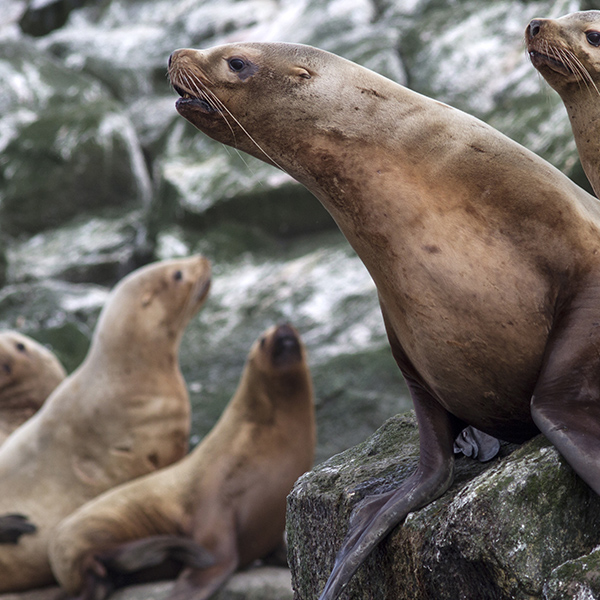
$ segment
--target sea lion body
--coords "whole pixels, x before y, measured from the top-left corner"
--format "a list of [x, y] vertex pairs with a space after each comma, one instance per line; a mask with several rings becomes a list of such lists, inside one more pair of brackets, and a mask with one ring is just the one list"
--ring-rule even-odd
[[23, 536], [16, 546], [0, 546], [0, 592], [29, 589], [53, 582], [47, 555], [47, 544], [55, 525], [78, 507], [107, 489], [170, 464], [185, 455], [190, 426], [190, 409], [186, 387], [178, 365], [178, 347], [184, 328], [203, 303], [210, 283], [210, 264], [203, 257], [193, 257], [188, 259], [159, 262], [137, 270], [120, 282], [112, 292], [100, 316], [86, 360], [50, 396], [40, 411], [14, 432], [0, 449], [0, 514], [20, 513], [38, 528], [34, 534]]
[[558, 19], [533, 19], [526, 29], [526, 41], [532, 62], [553, 89], [559, 93], [567, 110], [583, 168], [596, 194], [600, 195], [600, 10], [592, 10], [568, 14]]
[[293, 328], [284, 325], [269, 330], [253, 345], [237, 391], [214, 428], [193, 452], [175, 465], [116, 488], [85, 505], [61, 523], [51, 544], [50, 557], [55, 576], [68, 593], [98, 598], [97, 592], [91, 593], [90, 583], [97, 574], [108, 571], [107, 560], [118, 554], [123, 563], [123, 545], [154, 536], [178, 536], [191, 539], [213, 556], [214, 563], [210, 568], [188, 569], [183, 572], [176, 585], [173, 597], [205, 598], [215, 591], [236, 568], [245, 566], [273, 551], [283, 540], [286, 498], [297, 478], [312, 467], [315, 443], [315, 424], [311, 380], [301, 343]]
[[228, 44], [205, 50], [180, 49], [170, 57], [169, 76], [179, 96], [178, 112], [207, 135], [278, 166], [307, 187], [323, 203], [366, 266], [376, 284], [392, 352], [409, 386], [420, 429], [421, 453], [418, 470], [400, 489], [366, 499], [357, 508], [322, 599], [335, 598], [370, 551], [406, 514], [441, 495], [453, 480], [452, 440], [466, 424], [502, 439], [521, 442], [541, 430], [594, 489], [600, 493], [600, 359], [596, 350], [600, 338], [600, 204], [544, 160], [472, 116], [411, 91], [375, 73], [330, 53], [298, 44]]
[[66, 376], [65, 370], [55, 355], [48, 349], [31, 338], [15, 331], [2, 331], [0, 335], [0, 446], [8, 435], [34, 414], [50, 394]]

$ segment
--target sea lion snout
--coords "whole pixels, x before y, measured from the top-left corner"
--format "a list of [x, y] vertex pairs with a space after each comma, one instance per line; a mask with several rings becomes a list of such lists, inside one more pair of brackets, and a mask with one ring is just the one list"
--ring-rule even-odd
[[532, 38], [539, 34], [542, 28], [544, 23], [544, 19], [533, 19], [529, 24], [526, 30], [526, 34], [531, 38]]
[[296, 361], [301, 359], [301, 348], [298, 334], [293, 327], [287, 324], [282, 324], [277, 327], [273, 335], [273, 342], [271, 356], [272, 360], [275, 365], [281, 365], [285, 363]]

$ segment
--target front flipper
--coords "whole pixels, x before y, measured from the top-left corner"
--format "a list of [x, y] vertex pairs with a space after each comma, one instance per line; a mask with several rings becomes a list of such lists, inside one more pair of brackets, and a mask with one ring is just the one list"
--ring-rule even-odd
[[36, 526], [28, 521], [27, 517], [19, 514], [9, 514], [0, 516], [0, 544], [17, 544], [21, 536], [25, 534], [32, 534], [37, 530]]
[[181, 536], [169, 535], [157, 535], [122, 544], [112, 549], [96, 553], [93, 557], [84, 577], [85, 585], [79, 600], [104, 600], [116, 589], [122, 586], [147, 580], [155, 580], [163, 571], [157, 568], [164, 568], [168, 574], [175, 575], [184, 568], [189, 567], [200, 569], [210, 567], [214, 562], [213, 556], [193, 540]]
[[468, 426], [460, 432], [454, 442], [454, 453], [457, 454], [461, 453], [468, 457], [479, 460], [481, 462], [487, 462], [496, 456], [500, 449], [500, 443], [498, 439], [472, 427]]
[[427, 504], [445, 492], [452, 482], [454, 470], [453, 444], [455, 433], [455, 428], [451, 417], [423, 387], [407, 378], [418, 421], [420, 440], [420, 457], [417, 469], [398, 489], [383, 494], [366, 497], [355, 508], [350, 519], [348, 533], [336, 558], [333, 570], [321, 595], [319, 600], [335, 600], [356, 571], [372, 551], [408, 513]]
[[569, 311], [556, 328], [547, 346], [545, 361], [531, 400], [531, 413], [535, 424], [564, 457], [575, 471], [596, 493], [600, 495], [600, 291], [595, 292], [596, 288], [590, 288], [573, 301]]

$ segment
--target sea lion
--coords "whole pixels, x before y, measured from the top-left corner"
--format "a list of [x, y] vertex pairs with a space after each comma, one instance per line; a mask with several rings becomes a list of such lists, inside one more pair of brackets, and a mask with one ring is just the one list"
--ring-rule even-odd
[[66, 376], [66, 371], [54, 354], [44, 346], [31, 338], [15, 331], [1, 331], [0, 336], [0, 446], [11, 432], [28, 419], [38, 410], [49, 395]]
[[169, 59], [169, 79], [180, 96], [176, 110], [205, 134], [279, 167], [306, 186], [329, 211], [375, 281], [392, 352], [410, 390], [419, 426], [421, 451], [417, 471], [398, 489], [364, 499], [355, 507], [346, 538], [320, 599], [335, 599], [368, 554], [409, 513], [445, 493], [453, 479], [453, 441], [465, 423], [502, 440], [521, 442], [542, 431], [588, 484], [600, 494], [600, 283], [600, 204], [550, 164], [476, 118], [406, 88], [338, 56], [308, 46], [280, 43], [236, 43], [203, 50], [179, 49]]
[[[235, 570], [271, 553], [283, 540], [286, 498], [297, 478], [312, 467], [315, 447], [315, 422], [312, 386], [304, 348], [296, 331], [289, 324], [268, 329], [252, 346], [237, 391], [209, 435], [183, 460], [168, 468], [115, 488], [86, 504], [63, 521], [56, 530], [50, 549], [50, 559], [56, 578], [68, 593], [77, 595], [82, 599], [103, 599], [116, 585], [131, 582], [130, 570], [152, 566], [179, 551], [178, 566], [185, 565], [170, 598], [206, 599], [221, 586]], [[184, 545], [192, 540], [205, 552], [191, 552]]]
[[19, 512], [38, 528], [36, 532], [22, 537], [16, 546], [0, 545], [0, 592], [30, 589], [53, 581], [47, 554], [47, 544], [55, 525], [78, 507], [111, 487], [173, 463], [186, 454], [190, 424], [190, 408], [186, 387], [178, 365], [178, 348], [185, 326], [204, 302], [210, 285], [210, 264], [205, 258], [197, 256], [185, 259], [158, 262], [135, 271], [122, 280], [111, 293], [99, 318], [88, 353], [82, 365], [61, 383], [38, 412], [11, 435], [0, 449], [0, 515]]
[[600, 129], [600, 35], [600, 10], [591, 10], [568, 14], [558, 19], [535, 19], [530, 22], [525, 33], [528, 50], [532, 63], [552, 88], [558, 92], [564, 103], [568, 114], [583, 168], [596, 194], [600, 197], [600, 153], [599, 149]]

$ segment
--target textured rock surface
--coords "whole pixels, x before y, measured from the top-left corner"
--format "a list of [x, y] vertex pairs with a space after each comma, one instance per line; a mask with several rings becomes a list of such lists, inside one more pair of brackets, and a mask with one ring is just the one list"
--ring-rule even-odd
[[[539, 437], [520, 447], [504, 445], [500, 457], [485, 466], [465, 458], [457, 460], [457, 478], [451, 489], [438, 500], [409, 516], [370, 557], [351, 582], [344, 598], [389, 598], [410, 600], [471, 598], [497, 600], [541, 598], [545, 581], [549, 590], [578, 585], [592, 586], [597, 573], [591, 558], [582, 559], [573, 566], [558, 567], [591, 551], [600, 542], [600, 500], [577, 476], [544, 438]], [[343, 538], [352, 507], [366, 495], [395, 488], [414, 470], [418, 456], [417, 432], [414, 421], [407, 417], [397, 417], [390, 420], [366, 442], [327, 461], [299, 480], [288, 500], [288, 536], [293, 577], [298, 599], [317, 598], [332, 567], [333, 557]], [[586, 563], [593, 565], [588, 574], [582, 566]], [[571, 580], [578, 574], [577, 584]]]
[[[212, 600], [292, 600], [293, 596], [290, 580], [290, 573], [288, 569], [279, 567], [258, 567], [234, 574], [223, 589], [214, 596]], [[174, 585], [172, 581], [165, 581], [152, 584], [139, 585], [119, 590], [111, 596], [111, 600], [166, 600]], [[64, 593], [55, 587], [25, 593], [0, 595], [0, 600], [65, 600]]]

